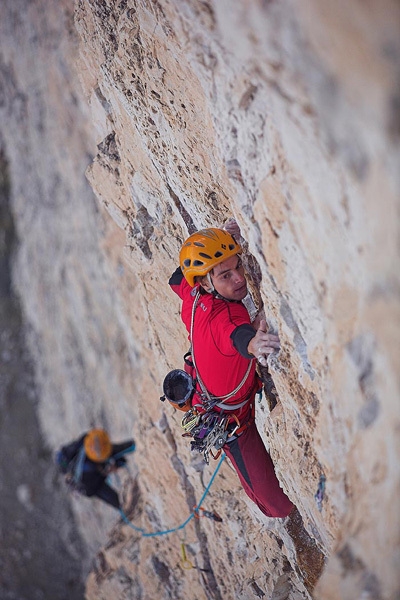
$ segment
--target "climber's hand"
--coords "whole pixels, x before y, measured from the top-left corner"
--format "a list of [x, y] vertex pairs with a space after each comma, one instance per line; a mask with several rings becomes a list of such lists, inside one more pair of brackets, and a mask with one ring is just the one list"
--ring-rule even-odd
[[235, 238], [236, 242], [241, 236], [241, 231], [239, 226], [234, 218], [229, 218], [225, 223], [222, 228]]
[[262, 320], [265, 320], [265, 315], [264, 310], [260, 310], [256, 315], [253, 321], [252, 320], [252, 325], [254, 328], [254, 329], [258, 330], [259, 327]]
[[259, 327], [255, 335], [249, 343], [247, 348], [248, 352], [257, 358], [261, 364], [266, 364], [266, 357], [273, 352], [280, 349], [280, 345], [279, 336], [267, 332], [267, 325], [265, 320], [261, 320]]

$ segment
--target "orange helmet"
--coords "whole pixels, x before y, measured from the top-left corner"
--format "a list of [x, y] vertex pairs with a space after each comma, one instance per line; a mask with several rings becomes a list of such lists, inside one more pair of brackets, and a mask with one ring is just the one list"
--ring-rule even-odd
[[95, 462], [105, 462], [110, 457], [112, 450], [112, 445], [107, 432], [102, 429], [93, 429], [88, 432], [84, 439], [84, 447], [87, 458]]
[[195, 283], [194, 278], [197, 276], [204, 276], [218, 264], [231, 257], [241, 252], [241, 247], [236, 242], [232, 236], [223, 229], [211, 228], [207, 228], [199, 231], [191, 235], [184, 243], [180, 252], [180, 264], [182, 272], [189, 285], [194, 287]]

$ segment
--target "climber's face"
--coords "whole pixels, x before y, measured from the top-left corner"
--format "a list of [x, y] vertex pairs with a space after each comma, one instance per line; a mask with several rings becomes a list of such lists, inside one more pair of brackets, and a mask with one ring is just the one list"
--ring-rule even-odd
[[[239, 255], [235, 255], [216, 265], [211, 272], [210, 275], [212, 283], [216, 291], [223, 297], [229, 300], [241, 301], [247, 294], [247, 283], [244, 274], [244, 269]], [[202, 281], [202, 285], [206, 291], [211, 292], [211, 287], [206, 277], [204, 277]]]

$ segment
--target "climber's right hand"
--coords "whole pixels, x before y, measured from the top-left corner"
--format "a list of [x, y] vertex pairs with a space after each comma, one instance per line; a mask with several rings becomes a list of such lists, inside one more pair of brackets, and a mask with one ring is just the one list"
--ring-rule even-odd
[[234, 218], [230, 218], [224, 223], [223, 228], [224, 230], [235, 238], [237, 242], [241, 236], [241, 232], [240, 228], [238, 224]]
[[280, 351], [280, 341], [278, 335], [268, 333], [267, 328], [267, 324], [265, 320], [261, 320], [260, 324], [256, 332], [256, 335], [252, 338], [247, 347], [248, 353], [256, 357], [259, 361], [263, 363], [268, 355], [275, 351]]

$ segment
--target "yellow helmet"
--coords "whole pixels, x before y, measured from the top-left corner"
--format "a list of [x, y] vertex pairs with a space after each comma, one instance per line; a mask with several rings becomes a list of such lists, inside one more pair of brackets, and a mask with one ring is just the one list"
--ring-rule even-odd
[[112, 450], [112, 445], [109, 437], [106, 431], [102, 429], [93, 429], [88, 432], [84, 439], [84, 447], [87, 458], [95, 462], [105, 462], [110, 457]]
[[211, 228], [207, 228], [199, 231], [191, 235], [184, 243], [180, 252], [180, 264], [183, 275], [192, 288], [195, 284], [194, 278], [197, 276], [204, 276], [218, 264], [231, 257], [241, 252], [241, 248], [230, 234], [223, 229]]

